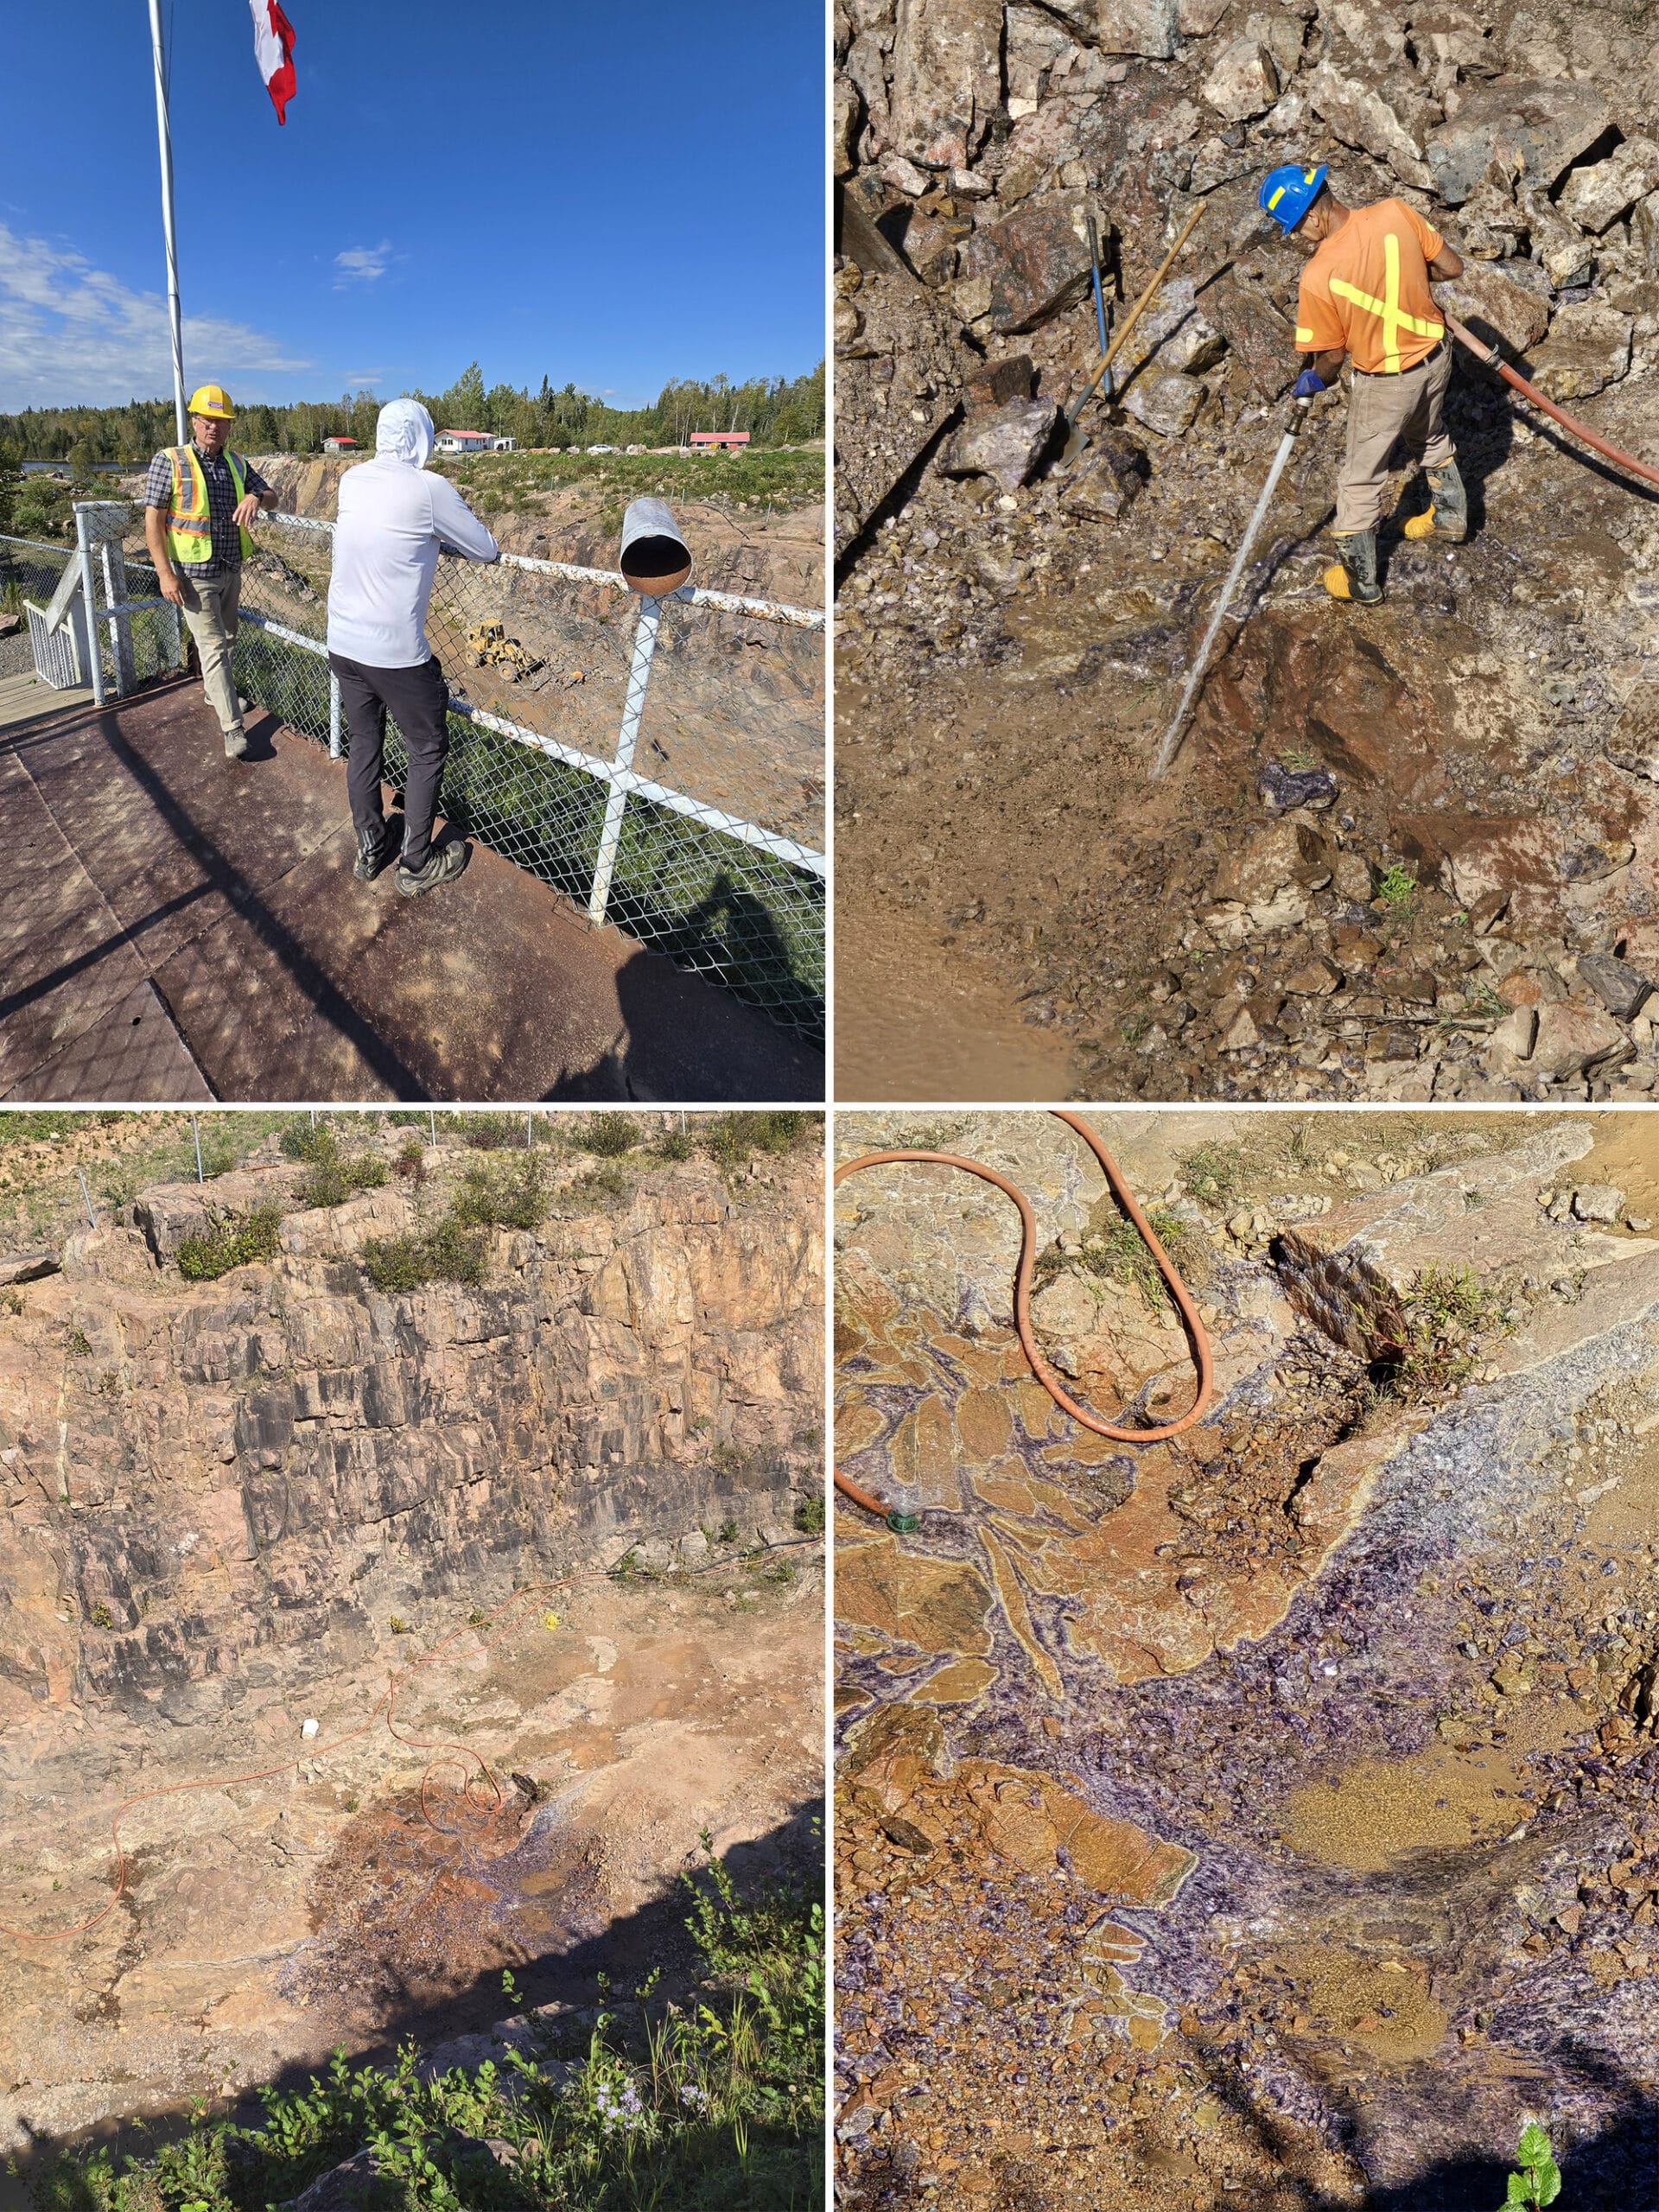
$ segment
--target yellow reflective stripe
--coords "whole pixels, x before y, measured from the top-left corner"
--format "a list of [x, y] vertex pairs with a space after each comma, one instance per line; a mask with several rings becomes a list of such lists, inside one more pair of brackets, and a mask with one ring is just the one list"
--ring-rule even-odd
[[1296, 328], [1295, 335], [1297, 345], [1301, 346], [1312, 345], [1314, 341], [1314, 334], [1312, 330], [1299, 325]]
[[1317, 175], [1317, 165], [1305, 172], [1305, 181], [1310, 185], [1313, 182]]
[[1365, 311], [1377, 315], [1382, 321], [1382, 373], [1397, 373], [1401, 372], [1400, 333], [1402, 327], [1417, 335], [1438, 340], [1444, 334], [1443, 324], [1410, 315], [1400, 306], [1400, 247], [1396, 233], [1384, 233], [1385, 268], [1385, 297], [1380, 301], [1345, 280], [1334, 277], [1329, 281], [1330, 292]]
[[1284, 195], [1285, 188], [1281, 186], [1274, 190], [1268, 203], [1268, 208], [1269, 212], [1275, 208]]

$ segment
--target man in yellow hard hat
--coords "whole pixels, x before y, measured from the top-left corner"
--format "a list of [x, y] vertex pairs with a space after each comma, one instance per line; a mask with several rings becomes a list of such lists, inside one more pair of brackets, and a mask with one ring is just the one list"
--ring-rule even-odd
[[1424, 463], [1433, 505], [1405, 524], [1405, 536], [1461, 543], [1468, 529], [1466, 497], [1444, 415], [1452, 366], [1450, 341], [1431, 286], [1462, 275], [1462, 258], [1416, 210], [1395, 197], [1351, 209], [1332, 193], [1325, 166], [1291, 163], [1272, 171], [1262, 187], [1258, 200], [1290, 241], [1311, 255], [1300, 283], [1295, 347], [1310, 360], [1293, 388], [1298, 398], [1311, 397], [1337, 381], [1345, 359], [1351, 370], [1346, 454], [1339, 485], [1334, 533], [1339, 563], [1325, 571], [1325, 585], [1333, 598], [1370, 604], [1380, 601], [1376, 532], [1385, 508], [1391, 454], [1400, 446]]
[[223, 387], [205, 383], [189, 398], [192, 443], [156, 454], [150, 464], [144, 493], [146, 539], [163, 597], [181, 607], [199, 653], [206, 696], [219, 719], [227, 758], [240, 759], [247, 751], [232, 671], [242, 561], [253, 549], [248, 529], [259, 508], [275, 508], [276, 495], [245, 458], [228, 448], [228, 429], [235, 411]]

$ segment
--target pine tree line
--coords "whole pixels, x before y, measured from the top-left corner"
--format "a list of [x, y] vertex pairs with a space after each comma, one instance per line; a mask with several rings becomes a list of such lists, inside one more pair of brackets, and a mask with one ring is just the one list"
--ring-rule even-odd
[[[513, 438], [518, 448], [682, 444], [696, 429], [747, 429], [755, 446], [773, 447], [804, 443], [825, 434], [824, 365], [798, 378], [671, 380], [651, 407], [620, 410], [570, 384], [555, 391], [544, 376], [539, 391], [486, 384], [475, 361], [442, 393], [409, 393], [426, 404], [438, 427], [483, 430]], [[35, 409], [0, 416], [0, 469], [16, 468], [22, 460], [55, 460], [82, 467], [101, 461], [137, 463], [175, 441], [172, 402], [156, 398], [115, 407]], [[372, 448], [380, 398], [365, 390], [333, 402], [241, 403], [234, 437], [238, 448], [252, 453], [318, 453], [326, 437], [344, 435]]]

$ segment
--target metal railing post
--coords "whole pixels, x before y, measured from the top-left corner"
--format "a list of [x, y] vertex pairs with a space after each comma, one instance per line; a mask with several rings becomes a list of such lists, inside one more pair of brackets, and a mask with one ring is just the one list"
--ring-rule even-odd
[[79, 502], [75, 505], [78, 550], [86, 622], [91, 683], [95, 704], [101, 709], [106, 702], [97, 614], [96, 584], [88, 508]]
[[[645, 594], [641, 601], [627, 690], [613, 765], [624, 771], [632, 770], [661, 615], [661, 599]], [[607, 793], [605, 816], [588, 914], [590, 927], [600, 927], [605, 919], [627, 795], [624, 788], [613, 784]]]
[[331, 667], [329, 674], [329, 758], [337, 760], [341, 757], [341, 702], [338, 677]]
[[128, 589], [124, 549], [120, 542], [105, 537], [99, 548], [109, 613], [108, 617], [118, 697], [125, 697], [137, 688], [136, 662], [133, 645], [130, 613], [127, 609]]

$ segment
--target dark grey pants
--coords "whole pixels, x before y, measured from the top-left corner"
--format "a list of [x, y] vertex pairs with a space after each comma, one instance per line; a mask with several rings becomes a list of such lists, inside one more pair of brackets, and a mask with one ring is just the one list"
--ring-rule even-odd
[[377, 669], [331, 652], [328, 660], [340, 684], [342, 707], [349, 734], [348, 793], [359, 849], [373, 849], [384, 835], [385, 824], [380, 796], [386, 716], [391, 712], [403, 737], [409, 766], [404, 788], [404, 865], [416, 872], [426, 864], [448, 745], [446, 719], [448, 689], [437, 658], [410, 668]]

